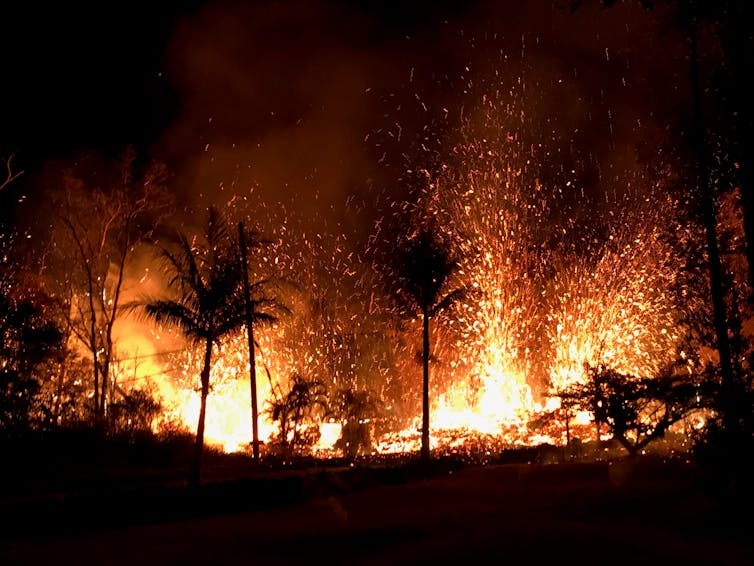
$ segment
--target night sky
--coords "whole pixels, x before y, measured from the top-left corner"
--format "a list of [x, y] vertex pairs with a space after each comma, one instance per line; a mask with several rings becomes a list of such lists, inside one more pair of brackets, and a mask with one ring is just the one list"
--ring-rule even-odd
[[[95, 148], [116, 153], [129, 142], [147, 150], [177, 118], [190, 87], [177, 73], [195, 46], [220, 39], [218, 50], [256, 48], [244, 72], [272, 83], [260, 86], [269, 93], [270, 113], [275, 112], [275, 99], [285, 95], [287, 75], [332, 47], [362, 49], [438, 24], [440, 19], [463, 13], [471, 3], [437, 2], [416, 2], [408, 7], [399, 2], [330, 2], [211, 2], [205, 0], [193, 0], [178, 2], [130, 2], [118, 11], [102, 5], [74, 2], [56, 6], [38, 2], [15, 3], [5, 8], [0, 45], [5, 54], [1, 151], [6, 155], [14, 152], [19, 163], [36, 166], [46, 158], [72, 155], [83, 149]], [[227, 26], [235, 26], [235, 37], [216, 37]], [[271, 42], [264, 52], [257, 51], [260, 41]], [[237, 127], [244, 131], [250, 125], [239, 123]]]
[[5, 57], [1, 148], [4, 154], [16, 152], [18, 161], [36, 166], [46, 158], [70, 155], [84, 148], [97, 148], [116, 153], [128, 142], [141, 146], [150, 143], [175, 115], [177, 103], [176, 93], [165, 76], [162, 55], [176, 20], [202, 3], [197, 1], [152, 3], [135, 1], [115, 10], [108, 5], [76, 2], [57, 4], [37, 2], [14, 3], [4, 8], [3, 29], [0, 40]]
[[[574, 169], [587, 195], [605, 191], [605, 181], [627, 183], [642, 147], [659, 147], [688, 103], [684, 45], [677, 33], [667, 31], [668, 16], [660, 7], [648, 12], [632, 1], [606, 10], [595, 0], [572, 12], [565, 2], [365, 2], [325, 1], [241, 2], [185, 2], [131, 2], [117, 10], [105, 5], [21, 3], [5, 10], [1, 43], [5, 56], [0, 154], [16, 153], [15, 164], [28, 173], [3, 195], [4, 209], [15, 208], [20, 195], [32, 202], [50, 186], [51, 176], [39, 171], [59, 171], [84, 151], [96, 150], [114, 158], [130, 143], [145, 157], [165, 161], [174, 173], [173, 187], [182, 202], [227, 195], [253, 187], [269, 199], [293, 199], [305, 210], [314, 206], [331, 211], [351, 195], [363, 196], [377, 189], [395, 190], [414, 148], [433, 136], [435, 145], [454, 143], [453, 123], [486, 91], [525, 85], [515, 109], [525, 113], [530, 144], [544, 144], [553, 160], [541, 169]], [[445, 119], [444, 127], [427, 127]]]

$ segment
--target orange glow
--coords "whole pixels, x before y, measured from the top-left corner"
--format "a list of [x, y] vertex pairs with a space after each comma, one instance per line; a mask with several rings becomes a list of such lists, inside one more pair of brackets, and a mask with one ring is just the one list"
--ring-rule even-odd
[[[420, 200], [421, 213], [435, 216], [454, 245], [462, 266], [453, 284], [467, 288], [467, 298], [445, 317], [432, 318], [431, 411], [431, 443], [433, 448], [460, 446], [468, 438], [492, 438], [501, 445], [564, 443], [564, 423], [533, 428], [531, 424], [559, 407], [555, 392], [585, 378], [584, 364], [605, 364], [619, 372], [648, 377], [674, 358], [683, 333], [677, 321], [681, 307], [675, 298], [680, 264], [669, 235], [678, 232], [676, 203], [661, 194], [609, 203], [591, 221], [602, 223], [597, 230], [580, 232], [572, 220], [557, 217], [557, 199], [573, 200], [576, 189], [569, 175], [556, 187], [542, 187], [528, 153], [519, 148], [515, 123], [509, 133], [493, 104], [487, 99], [481, 127], [470, 119], [453, 154], [455, 163], [441, 166], [437, 175], [426, 173], [427, 183]], [[277, 229], [282, 241], [297, 249], [261, 261], [299, 275], [304, 291], [290, 292], [283, 300], [292, 310], [290, 318], [258, 333], [257, 371], [261, 439], [268, 442], [277, 429], [264, 409], [295, 372], [322, 380], [332, 394], [337, 387], [361, 385], [381, 394], [385, 419], [405, 423], [373, 442], [378, 453], [416, 451], [419, 445], [421, 368], [415, 363], [419, 321], [413, 320], [398, 331], [389, 325], [395, 314], [369, 283], [358, 254], [350, 251], [347, 235], [300, 235], [286, 221]], [[206, 425], [206, 440], [228, 451], [247, 450], [252, 439], [246, 342], [240, 334], [215, 351]], [[195, 431], [199, 403], [198, 382], [200, 354], [188, 351], [150, 369], [171, 418]], [[329, 452], [341, 434], [341, 424], [329, 416], [320, 426], [320, 439], [314, 451]], [[571, 416], [572, 434], [593, 435], [585, 414]], [[137, 341], [139, 351], [154, 353], [157, 349], [143, 333]]]
[[[673, 258], [652, 223], [635, 223], [633, 232], [610, 238], [590, 267], [574, 261], [560, 269], [547, 288], [518, 272], [502, 252], [516, 242], [497, 241], [497, 252], [471, 255], [463, 268], [464, 283], [477, 291], [475, 299], [459, 306], [459, 316], [433, 320], [433, 344], [439, 363], [431, 364], [431, 444], [433, 448], [461, 446], [469, 437], [488, 437], [508, 446], [546, 442], [560, 445], [564, 440], [564, 430], [534, 431], [527, 426], [532, 420], [559, 407], [551, 392], [584, 379], [584, 363], [606, 363], [627, 374], [650, 375], [673, 354], [680, 335], [674, 328], [668, 287], [673, 281]], [[328, 356], [344, 355], [323, 350], [321, 335], [310, 310], [303, 309], [298, 315], [258, 334], [257, 372], [260, 414], [260, 440], [268, 442], [277, 429], [264, 410], [273, 395], [272, 386], [283, 389], [291, 374], [304, 368], [327, 367]], [[239, 334], [214, 352], [206, 426], [206, 441], [228, 451], [248, 450], [251, 438], [250, 396], [245, 335]], [[198, 380], [200, 351], [174, 355], [161, 367], [154, 361], [141, 368], [153, 376], [167, 410], [165, 420], [177, 420], [190, 430], [195, 430], [199, 407]], [[418, 451], [420, 415], [417, 407], [409, 427], [375, 439], [375, 449], [381, 453]], [[322, 422], [315, 452], [330, 453], [342, 430], [338, 422]], [[420, 385], [421, 371], [408, 348], [400, 355], [400, 374], [416, 388]], [[132, 328], [125, 342], [147, 355], [157, 350], [146, 333]], [[575, 415], [570, 425], [591, 436], [586, 415]], [[418, 339], [416, 321], [406, 329], [408, 339]]]

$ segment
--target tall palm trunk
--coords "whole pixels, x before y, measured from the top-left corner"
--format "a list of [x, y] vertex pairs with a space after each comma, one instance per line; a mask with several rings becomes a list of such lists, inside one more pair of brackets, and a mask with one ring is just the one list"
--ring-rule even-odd
[[249, 344], [248, 348], [249, 352], [251, 401], [252, 421], [252, 449], [254, 462], [258, 463], [260, 458], [259, 449], [259, 428], [257, 384], [255, 365], [255, 353], [254, 342], [253, 325], [250, 320], [247, 325], [248, 340]]
[[246, 320], [248, 344], [251, 400], [252, 424], [252, 443], [253, 459], [255, 463], [259, 463], [259, 441], [258, 418], [258, 404], [255, 361], [255, 354], [252, 311], [248, 270], [248, 264], [243, 222], [239, 222], [238, 227], [243, 274], [244, 292], [245, 296]]
[[429, 398], [429, 359], [430, 353], [429, 330], [429, 309], [427, 305], [423, 305], [422, 309], [423, 313], [423, 379], [422, 402], [422, 427], [421, 450], [421, 460], [428, 460], [430, 455], [429, 434], [429, 419], [430, 415]]
[[204, 444], [204, 440], [206, 409], [206, 403], [209, 390], [209, 383], [211, 364], [211, 355], [213, 342], [212, 338], [207, 338], [203, 369], [201, 373], [201, 397], [199, 417], [198, 421], [193, 460], [189, 478], [189, 486], [193, 488], [199, 487], [201, 482], [201, 472]]

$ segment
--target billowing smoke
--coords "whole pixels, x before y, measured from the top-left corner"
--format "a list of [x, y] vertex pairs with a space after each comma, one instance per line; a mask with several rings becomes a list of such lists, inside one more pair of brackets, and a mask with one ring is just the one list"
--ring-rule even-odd
[[[180, 94], [179, 117], [155, 144], [155, 152], [177, 166], [179, 176], [174, 185], [187, 201], [226, 201], [253, 188], [266, 200], [290, 203], [303, 212], [342, 221], [348, 196], [374, 202], [376, 192], [402, 193], [402, 173], [407, 161], [416, 168], [418, 146], [451, 146], [455, 123], [480, 93], [479, 85], [515, 93], [515, 111], [523, 115], [525, 142], [548, 160], [538, 163], [540, 177], [575, 173], [583, 190], [595, 201], [630, 186], [642, 148], [653, 150], [667, 139], [668, 115], [685, 102], [684, 46], [679, 34], [664, 33], [668, 15], [658, 8], [649, 12], [631, 1], [607, 10], [590, 1], [572, 13], [563, 3], [541, 0], [514, 5], [493, 2], [443, 3], [421, 2], [400, 14], [396, 4], [355, 6], [345, 2], [218, 2], [207, 5], [177, 23], [165, 55], [169, 78]], [[449, 126], [443, 131], [426, 131], [442, 121]]]

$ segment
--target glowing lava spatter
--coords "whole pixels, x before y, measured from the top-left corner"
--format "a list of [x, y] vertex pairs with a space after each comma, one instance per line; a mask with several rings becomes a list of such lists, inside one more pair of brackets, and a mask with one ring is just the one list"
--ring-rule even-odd
[[455, 243], [455, 254], [461, 262], [461, 283], [472, 291], [454, 320], [462, 327], [451, 344], [442, 344], [443, 330], [435, 330], [436, 352], [446, 363], [432, 367], [435, 393], [430, 422], [436, 434], [445, 429], [466, 430], [503, 436], [512, 444], [529, 436], [525, 424], [538, 413], [559, 406], [552, 393], [585, 377], [585, 364], [604, 364], [631, 375], [649, 376], [674, 358], [681, 337], [677, 277], [681, 262], [668, 236], [678, 229], [676, 202], [649, 187], [641, 198], [627, 198], [600, 206], [600, 217], [585, 218], [601, 225], [601, 230], [575, 230], [573, 218], [558, 219], [551, 209], [567, 195], [572, 205], [578, 194], [569, 175], [550, 181], [554, 186], [544, 187], [538, 177], [538, 167], [531, 148], [522, 147], [517, 133], [523, 125], [484, 96], [479, 119], [463, 121], [462, 141], [450, 151], [452, 161], [439, 166], [437, 173], [426, 172], [427, 183], [422, 199], [423, 214], [433, 215]]
[[677, 354], [676, 349], [682, 337], [678, 314], [680, 307], [674, 294], [678, 276], [679, 262], [675, 252], [663, 237], [662, 225], [673, 212], [672, 204], [659, 198], [630, 214], [626, 213], [618, 227], [612, 227], [608, 238], [576, 257], [562, 257], [550, 291], [552, 301], [548, 313], [549, 338], [554, 351], [550, 374], [552, 386], [557, 390], [584, 379], [584, 364], [596, 365], [603, 364], [625, 374], [641, 377], [656, 375], [662, 366], [672, 362]]

